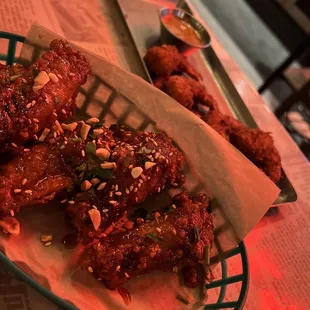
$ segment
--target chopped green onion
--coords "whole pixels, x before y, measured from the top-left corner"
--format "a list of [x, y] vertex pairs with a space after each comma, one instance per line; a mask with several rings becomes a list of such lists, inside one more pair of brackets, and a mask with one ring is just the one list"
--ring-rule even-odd
[[32, 68], [33, 76], [35, 79], [37, 77], [39, 73], [38, 69], [34, 68], [33, 70]]
[[96, 147], [95, 143], [91, 142], [88, 142], [86, 145], [85, 149], [87, 154], [89, 155], [90, 154], [96, 155]]
[[90, 178], [99, 177], [103, 179], [112, 179], [114, 175], [112, 170], [104, 169], [100, 167], [95, 167], [97, 168], [94, 168], [89, 171], [90, 177]]
[[83, 162], [80, 166], [76, 168], [76, 170], [81, 171], [85, 171], [87, 168], [87, 162]]
[[150, 233], [146, 235], [148, 237], [154, 241], [158, 243], [159, 242], [163, 241], [164, 239], [161, 237], [155, 234], [151, 233]]
[[70, 139], [72, 142], [81, 142], [82, 140], [82, 139], [78, 137], [75, 137]]
[[176, 299], [177, 299], [184, 304], [188, 306], [189, 304], [190, 306], [190, 302], [184, 297], [178, 294], [176, 297]]

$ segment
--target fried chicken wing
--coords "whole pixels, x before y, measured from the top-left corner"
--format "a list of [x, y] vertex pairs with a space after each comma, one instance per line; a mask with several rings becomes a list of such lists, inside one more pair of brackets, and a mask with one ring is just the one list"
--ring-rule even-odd
[[156, 77], [161, 77], [165, 78], [170, 76], [173, 72], [178, 73], [185, 73], [194, 79], [199, 80], [201, 79], [201, 76], [192, 65], [188, 62], [186, 57], [179, 53], [176, 47], [172, 45], [165, 45], [153, 47], [147, 50], [146, 54], [144, 58], [145, 63], [150, 73]]
[[[130, 132], [122, 128], [113, 126], [112, 129], [114, 138], [116, 142], [115, 146], [110, 146], [107, 153], [106, 162], [102, 164], [102, 173], [109, 174], [109, 179], [103, 180], [98, 176], [94, 178], [87, 176], [85, 182], [91, 185], [90, 190], [86, 193], [79, 194], [72, 198], [67, 208], [67, 213], [72, 220], [73, 226], [79, 231], [81, 239], [86, 242], [101, 234], [107, 234], [115, 228], [114, 224], [124, 217], [131, 206], [141, 203], [151, 194], [159, 191], [166, 186], [179, 187], [184, 181], [184, 177], [181, 171], [183, 160], [183, 156], [177, 148], [173, 146], [170, 139], [163, 133]], [[92, 213], [96, 213], [96, 225], [92, 217]]]
[[224, 115], [218, 111], [211, 111], [206, 115], [202, 119], [232, 144], [260, 169], [274, 182], [278, 182], [281, 177], [281, 159], [279, 153], [274, 144], [272, 136], [268, 133], [257, 128], [255, 129], [248, 128], [237, 120], [230, 116]]
[[[95, 274], [97, 278], [101, 278], [109, 289], [114, 289], [121, 285], [130, 279], [157, 270], [168, 272], [177, 272], [187, 266], [195, 266], [204, 261], [206, 248], [210, 249], [213, 241], [213, 228], [212, 215], [208, 213], [207, 209], [209, 204], [209, 200], [205, 194], [198, 194], [191, 200], [185, 192], [174, 197], [171, 211], [164, 213], [157, 212], [153, 214], [154, 219], [141, 224], [141, 221], [132, 224], [125, 232], [105, 237], [98, 242], [90, 246], [87, 250], [86, 257], [83, 262], [83, 266]], [[186, 283], [192, 287], [197, 285], [197, 279], [190, 273], [192, 281], [188, 275]]]
[[20, 208], [41, 203], [45, 203], [53, 199], [56, 193], [66, 189], [71, 185], [72, 181], [71, 171], [66, 168], [58, 150], [53, 150], [46, 144], [40, 144], [35, 146], [30, 150], [8, 162], [0, 167], [1, 176], [0, 177], [0, 219], [3, 218], [13, 216], [20, 210]]
[[6, 150], [7, 146], [19, 146], [30, 140], [36, 139], [42, 132], [46, 128], [50, 129], [56, 120], [62, 121], [72, 114], [75, 109], [75, 99], [78, 87], [84, 83], [90, 71], [90, 64], [83, 54], [74, 50], [66, 41], [58, 40], [53, 40], [49, 50], [36, 60], [16, 78], [14, 82], [10, 85], [1, 89], [0, 98], [0, 143], [2, 151]]

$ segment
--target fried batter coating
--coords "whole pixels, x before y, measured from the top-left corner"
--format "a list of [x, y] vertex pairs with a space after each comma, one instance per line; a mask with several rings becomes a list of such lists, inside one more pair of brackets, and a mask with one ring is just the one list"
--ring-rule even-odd
[[[155, 192], [159, 192], [166, 186], [179, 187], [184, 181], [184, 177], [181, 171], [183, 163], [183, 156], [179, 150], [173, 146], [170, 139], [163, 133], [131, 132], [118, 127], [111, 127], [116, 143], [115, 147], [110, 147], [110, 156], [106, 159], [108, 164], [112, 162], [109, 172], [114, 176], [110, 179], [107, 179], [93, 187], [93, 190], [85, 194], [80, 194], [73, 198], [75, 204], [68, 204], [67, 213], [71, 219], [73, 225], [78, 231], [82, 240], [86, 242], [101, 234], [108, 234], [115, 228], [114, 224], [124, 217], [131, 206], [141, 203], [151, 194]], [[94, 205], [99, 211], [99, 216], [98, 228], [92, 220], [89, 211], [93, 209]]]
[[156, 77], [167, 78], [173, 73], [184, 73], [196, 80], [200, 80], [201, 76], [192, 65], [188, 62], [186, 57], [179, 53], [176, 47], [172, 45], [165, 45], [153, 47], [147, 50], [144, 60], [148, 69], [152, 75]]
[[50, 50], [36, 60], [10, 85], [2, 89], [0, 95], [0, 143], [3, 152], [9, 144], [11, 146], [13, 142], [16, 146], [22, 145], [26, 142], [34, 139], [41, 134], [44, 128], [51, 128], [56, 120], [62, 121], [71, 116], [75, 109], [75, 98], [77, 94], [78, 87], [85, 83], [87, 76], [90, 71], [90, 64], [83, 54], [73, 49], [66, 41], [58, 40], [53, 40], [50, 46]]
[[281, 177], [281, 159], [279, 153], [274, 144], [273, 138], [271, 137], [270, 133], [265, 132], [257, 128], [255, 129], [248, 128], [240, 122], [232, 117], [224, 115], [218, 111], [211, 111], [206, 115], [202, 119], [232, 144], [241, 152], [254, 164], [260, 169], [275, 183], [279, 181]]
[[180, 62], [178, 68], [178, 69], [181, 73], [185, 73], [193, 79], [198, 81], [203, 79], [200, 73], [190, 64], [185, 56], [181, 56]]
[[255, 129], [250, 129], [244, 126], [232, 130], [230, 137], [230, 142], [246, 156], [250, 160], [270, 178], [275, 183], [279, 181], [281, 177], [281, 159], [279, 153], [274, 144], [272, 136], [267, 132], [265, 132], [257, 128]]
[[190, 78], [182, 76], [175, 75], [170, 77], [163, 81], [161, 89], [167, 94], [177, 101], [185, 107], [191, 110], [196, 109], [198, 104], [201, 104], [208, 107], [210, 109], [214, 110], [218, 110], [217, 104], [213, 97], [209, 94], [207, 92], [204, 86], [200, 83]]
[[176, 76], [171, 76], [163, 83], [162, 90], [167, 94], [178, 102], [185, 107], [191, 110], [194, 104], [194, 94], [191, 87], [186, 78], [185, 78], [181, 76], [174, 75]]
[[165, 44], [159, 47], [156, 46], [148, 49], [146, 55], [144, 56], [144, 60], [149, 71], [153, 74], [158, 77], [168, 77], [171, 73], [177, 69], [180, 63], [181, 56], [178, 51], [176, 47], [171, 45], [165, 45]]
[[[93, 271], [97, 278], [101, 278], [109, 289], [114, 289], [121, 285], [130, 279], [157, 270], [168, 272], [179, 272], [183, 267], [190, 266], [195, 266], [204, 261], [205, 250], [207, 246], [210, 250], [213, 240], [213, 228], [212, 215], [207, 212], [209, 202], [209, 198], [203, 194], [198, 194], [192, 199], [189, 198], [187, 193], [183, 192], [173, 198], [173, 205], [175, 208], [168, 212], [160, 214], [159, 212], [154, 213], [154, 220], [148, 221], [141, 225], [137, 223], [133, 224], [131, 229], [123, 233], [107, 236], [89, 247], [87, 251], [83, 266]], [[196, 279], [192, 279], [185, 282], [194, 288]]]

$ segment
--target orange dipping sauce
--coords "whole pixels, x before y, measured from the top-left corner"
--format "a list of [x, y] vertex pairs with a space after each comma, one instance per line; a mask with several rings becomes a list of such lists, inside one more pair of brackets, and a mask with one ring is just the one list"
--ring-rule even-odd
[[179, 18], [175, 16], [171, 15], [167, 16], [162, 17], [162, 22], [168, 30], [172, 33], [178, 38], [184, 41], [189, 44], [197, 46], [197, 45], [201, 46], [202, 44], [199, 34], [191, 25]]

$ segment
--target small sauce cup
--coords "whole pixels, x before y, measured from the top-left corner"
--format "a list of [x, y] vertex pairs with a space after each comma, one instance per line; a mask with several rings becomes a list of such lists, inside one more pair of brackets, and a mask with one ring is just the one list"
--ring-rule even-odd
[[[182, 54], [188, 55], [197, 50], [203, 48], [208, 48], [211, 44], [211, 39], [209, 34], [203, 25], [192, 16], [186, 12], [179, 9], [163, 8], [159, 10], [159, 17], [161, 25], [161, 28], [160, 32], [162, 43], [166, 44], [175, 45]], [[195, 38], [192, 36], [196, 36]]]

